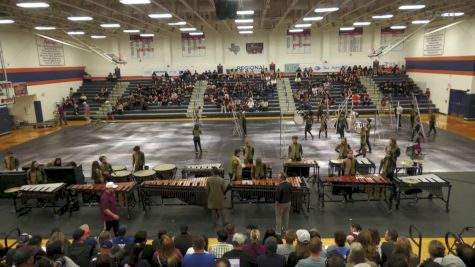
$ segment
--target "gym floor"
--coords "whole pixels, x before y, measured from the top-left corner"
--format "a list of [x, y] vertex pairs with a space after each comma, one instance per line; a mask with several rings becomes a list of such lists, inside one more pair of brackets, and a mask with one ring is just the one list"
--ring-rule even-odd
[[[133, 146], [140, 145], [146, 156], [146, 164], [152, 167], [164, 163], [175, 163], [178, 168], [177, 177], [180, 177], [182, 167], [187, 164], [226, 163], [234, 148], [243, 146], [243, 138], [232, 135], [233, 121], [204, 121], [202, 138], [203, 154], [195, 154], [191, 134], [192, 122], [99, 123], [80, 126], [72, 126], [9, 148], [15, 152], [23, 164], [36, 160], [46, 162], [56, 157], [61, 157], [63, 162], [74, 161], [83, 165], [85, 176], [89, 177], [91, 163], [101, 155], [106, 155], [110, 163], [131, 166], [131, 154]], [[473, 194], [475, 187], [473, 179], [474, 175], [475, 142], [470, 139], [438, 128], [437, 136], [429, 138], [422, 146], [425, 154], [424, 173], [435, 172], [452, 183], [452, 193], [450, 210], [447, 214], [439, 200], [430, 201], [424, 200], [403, 202], [399, 210], [388, 211], [387, 206], [379, 202], [333, 203], [326, 205], [324, 210], [318, 209], [315, 187], [311, 187], [311, 211], [307, 213], [291, 213], [290, 228], [318, 228], [324, 237], [331, 237], [336, 230], [346, 230], [350, 218], [364, 227], [395, 228], [403, 235], [407, 235], [410, 223], [416, 225], [426, 237], [441, 237], [449, 230], [456, 232], [475, 221], [475, 198]], [[0, 202], [0, 232], [6, 232], [18, 226], [22, 231], [46, 235], [55, 226], [68, 233], [80, 224], [89, 223], [94, 234], [102, 230], [97, 207], [86, 207], [70, 216], [66, 214], [55, 217], [50, 209], [34, 209], [32, 213], [17, 218], [13, 212], [11, 201], [3, 198]], [[152, 236], [162, 228], [176, 232], [180, 223], [188, 223], [190, 227], [212, 237], [217, 226], [213, 223], [208, 211], [196, 206], [156, 206], [146, 215], [137, 208], [129, 220], [123, 212], [121, 222], [127, 224], [131, 232], [145, 228]], [[285, 150], [292, 135], [296, 134], [303, 139], [303, 126], [296, 126], [290, 119], [282, 123], [284, 146], [280, 146], [281, 125], [279, 120], [247, 120], [248, 137], [254, 144], [256, 152], [255, 158], [260, 157], [265, 162], [271, 162], [274, 175], [282, 170], [281, 147]], [[228, 220], [241, 227], [254, 222], [262, 229], [274, 227], [274, 209], [272, 204], [245, 204], [235, 206], [233, 211], [227, 209]], [[327, 174], [328, 160], [336, 158], [334, 149], [339, 141], [334, 129], [329, 127], [328, 138], [317, 139], [319, 124], [315, 124], [313, 131], [316, 140], [301, 140], [305, 157], [319, 161], [321, 177]], [[388, 119], [383, 119], [381, 128], [371, 137], [373, 153], [367, 155], [378, 167], [389, 138], [396, 136], [402, 152], [400, 159], [406, 158], [405, 151], [410, 133], [408, 119], [404, 121], [403, 129], [398, 132], [391, 127]], [[359, 134], [349, 132], [346, 136], [354, 149], [359, 148]], [[0, 156], [4, 156], [7, 150], [2, 150]], [[227, 207], [231, 206], [227, 197]]]

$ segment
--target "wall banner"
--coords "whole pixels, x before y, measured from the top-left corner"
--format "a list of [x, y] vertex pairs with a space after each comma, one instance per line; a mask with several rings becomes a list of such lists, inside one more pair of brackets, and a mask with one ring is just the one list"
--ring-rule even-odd
[[294, 33], [287, 31], [287, 53], [292, 54], [307, 54], [311, 52], [311, 31], [310, 29], [306, 29], [299, 33]]
[[262, 42], [258, 43], [246, 43], [246, 52], [249, 54], [262, 54], [264, 46]]
[[36, 39], [37, 48], [39, 63], [40, 66], [65, 66], [65, 60], [63, 44], [47, 39], [37, 36]]
[[152, 37], [142, 37], [139, 35], [130, 35], [130, 41], [131, 57], [134, 58], [138, 59], [145, 58], [153, 58], [155, 53], [154, 46], [154, 38]]
[[355, 28], [354, 30], [350, 31], [339, 31], [339, 52], [342, 53], [361, 52], [362, 50], [363, 32], [363, 28]]
[[[385, 27], [387, 28], [381, 28], [381, 46], [389, 46], [404, 38], [405, 33], [405, 29], [400, 29], [394, 30], [389, 27]], [[396, 47], [391, 50], [393, 51], [402, 51], [404, 48], [404, 43], [402, 43]]]
[[182, 53], [183, 57], [201, 57], [206, 56], [206, 41], [205, 36], [204, 34], [199, 36], [193, 35], [188, 34], [190, 33], [183, 33], [182, 36]]
[[[429, 34], [424, 34], [423, 47], [423, 55], [426, 56], [432, 56], [441, 55], [444, 53], [445, 33], [445, 29]], [[427, 33], [434, 30], [434, 28], [430, 29], [427, 29], [426, 32]]]

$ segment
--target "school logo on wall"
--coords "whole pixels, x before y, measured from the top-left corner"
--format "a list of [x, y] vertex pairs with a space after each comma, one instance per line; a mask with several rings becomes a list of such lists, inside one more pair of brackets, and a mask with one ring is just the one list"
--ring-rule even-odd
[[236, 55], [237, 55], [240, 50], [240, 46], [237, 45], [233, 43], [231, 43], [231, 45], [228, 49]]

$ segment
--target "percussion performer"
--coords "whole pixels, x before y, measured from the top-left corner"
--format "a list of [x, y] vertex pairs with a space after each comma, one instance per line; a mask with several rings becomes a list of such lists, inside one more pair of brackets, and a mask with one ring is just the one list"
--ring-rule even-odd
[[363, 155], [363, 157], [366, 157], [367, 148], [366, 150], [367, 142], [366, 144], [367, 136], [367, 130], [366, 126], [364, 126], [361, 128], [360, 137], [360, 147], [358, 150], [358, 154], [354, 156], [357, 157], [361, 155]]
[[381, 161], [379, 169], [379, 174], [380, 174], [384, 177], [390, 179], [392, 179], [394, 175], [394, 166], [396, 165], [395, 161], [393, 164], [390, 151], [386, 151], [386, 155], [385, 156]]
[[8, 151], [5, 157], [4, 158], [4, 166], [6, 170], [18, 170], [19, 168], [20, 163], [18, 159], [18, 157], [17, 159], [12, 151]]
[[348, 127], [346, 119], [346, 115], [342, 112], [341, 112], [336, 123], [336, 125], [337, 133], [340, 134], [340, 138], [344, 138], [345, 128], [347, 128]]
[[428, 138], [430, 136], [432, 131], [434, 131], [434, 135], [438, 134], [437, 133], [435, 126], [436, 122], [436, 117], [435, 113], [431, 108], [429, 115], [429, 131], [427, 135]]
[[101, 219], [104, 223], [104, 227], [106, 231], [113, 230], [114, 234], [117, 235], [119, 224], [120, 217], [117, 214], [117, 201], [114, 189], [119, 186], [112, 182], [108, 182], [105, 187], [105, 191], [102, 194], [100, 200], [100, 211]]
[[241, 149], [235, 149], [234, 152], [233, 156], [231, 157], [229, 166], [228, 173], [230, 177], [231, 181], [238, 181], [242, 180], [242, 164], [240, 158]]
[[62, 162], [61, 158], [56, 158], [54, 161], [50, 162], [45, 166], [49, 167], [60, 167], [62, 166]]
[[322, 117], [321, 115], [321, 123], [319, 131], [319, 138], [320, 140], [320, 136], [323, 131], [325, 132], [325, 138], [327, 138], [327, 125], [328, 117], [327, 115], [323, 115]]
[[214, 166], [211, 171], [212, 176], [207, 179], [206, 183], [207, 191], [208, 207], [212, 212], [212, 217], [216, 224], [220, 217], [224, 227], [227, 223], [223, 212], [224, 206], [224, 202], [225, 194], [224, 196], [225, 188], [225, 183], [223, 178], [218, 176], [218, 169]]
[[132, 164], [134, 172], [139, 171], [144, 169], [145, 162], [145, 158], [144, 153], [140, 150], [140, 146], [136, 146], [133, 148], [132, 163]]
[[340, 144], [335, 148], [335, 151], [339, 153], [338, 159], [344, 159], [347, 157], [348, 153], [351, 148], [349, 144], [348, 145], [347, 140], [344, 136], [341, 140]]
[[390, 144], [386, 147], [385, 151], [388, 152], [390, 152], [392, 164], [394, 165], [391, 167], [395, 168], [396, 166], [397, 159], [400, 155], [400, 149], [397, 145], [396, 139], [395, 138], [391, 138], [390, 140]]
[[266, 177], [266, 173], [265, 168], [260, 158], [257, 158], [255, 163], [251, 168], [251, 177], [253, 180], [258, 179], [265, 179]]
[[292, 142], [289, 146], [288, 149], [288, 160], [289, 158], [292, 162], [297, 161], [301, 161], [303, 157], [303, 151], [302, 146], [299, 142], [298, 144], [298, 136], [292, 136]]
[[[343, 161], [343, 175], [346, 176], [355, 176], [356, 174], [356, 159], [354, 159], [353, 155], [353, 151], [350, 149], [348, 152], [347, 158]], [[345, 200], [350, 199], [348, 200], [352, 200], [352, 188], [343, 188], [342, 192], [343, 191], [345, 192], [344, 196]]]
[[28, 185], [43, 184], [47, 183], [47, 178], [43, 168], [39, 166], [41, 165], [36, 161], [32, 161], [30, 168], [27, 172], [27, 179]]
[[198, 146], [200, 151], [201, 153], [202, 151], [202, 149], [200, 140], [200, 136], [202, 133], [201, 129], [200, 128], [199, 124], [195, 124], [192, 132], [193, 136], [193, 140], [195, 149], [195, 152], [198, 153]]
[[111, 164], [108, 163], [107, 160], [106, 156], [101, 156], [99, 157], [100, 167], [99, 165], [102, 175], [104, 178], [105, 179], [109, 178], [112, 171], [112, 167]]
[[323, 109], [323, 102], [320, 102], [320, 103], [317, 110], [317, 122], [322, 120], [324, 112]]
[[105, 182], [104, 177], [100, 168], [100, 165], [98, 161], [94, 161], [92, 164], [91, 173], [91, 177], [95, 184], [100, 184]]
[[411, 159], [415, 160], [416, 159], [421, 159], [422, 157], [421, 139], [419, 136], [417, 139], [416, 137], [416, 142], [412, 147], [412, 152]]
[[367, 119], [366, 130], [367, 128], [366, 133], [366, 143], [368, 147], [368, 153], [373, 153], [370, 151], [372, 151], [370, 143], [370, 135], [372, 127], [371, 122], [373, 121], [369, 118]]
[[246, 140], [244, 148], [243, 147], [244, 164], [253, 164], [254, 148], [252, 145], [250, 140]]
[[312, 140], [314, 139], [313, 134], [311, 132], [312, 126], [314, 122], [313, 116], [313, 112], [312, 111], [308, 111], [310, 112], [305, 116], [305, 140], [307, 140], [307, 133], [309, 133], [312, 138]]
[[422, 139], [423, 137], [421, 129], [420, 119], [419, 115], [416, 114], [414, 125], [410, 141], [412, 142], [414, 138], [414, 136], [419, 135]]

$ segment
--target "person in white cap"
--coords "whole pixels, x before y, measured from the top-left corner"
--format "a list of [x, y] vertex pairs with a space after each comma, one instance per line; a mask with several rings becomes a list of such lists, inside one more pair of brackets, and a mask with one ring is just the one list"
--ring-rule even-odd
[[296, 231], [297, 239], [297, 243], [295, 249], [295, 251], [290, 253], [288, 257], [287, 266], [292, 267], [296, 266], [298, 262], [302, 259], [304, 259], [310, 256], [309, 243], [309, 242], [311, 238], [309, 231], [304, 229], [300, 229]]
[[105, 189], [101, 196], [100, 201], [100, 212], [101, 218], [104, 222], [104, 226], [106, 231], [110, 231], [112, 229], [115, 235], [117, 235], [119, 224], [120, 217], [117, 213], [117, 201], [115, 193], [115, 189], [119, 186], [111, 182], [106, 182]]

